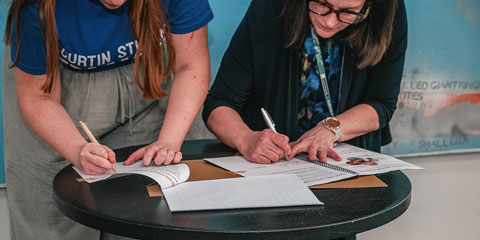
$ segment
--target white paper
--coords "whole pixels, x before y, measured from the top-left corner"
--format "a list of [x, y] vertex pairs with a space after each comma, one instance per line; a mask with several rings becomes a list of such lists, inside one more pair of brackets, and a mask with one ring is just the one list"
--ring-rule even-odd
[[[327, 183], [349, 178], [357, 175], [350, 173], [332, 169], [309, 161], [299, 159], [297, 157], [290, 161], [286, 161], [282, 160], [276, 163], [266, 164], [261, 164], [253, 163], [240, 156], [233, 157], [211, 158], [205, 160], [211, 163], [243, 176], [258, 176], [276, 174], [295, 174], [308, 186]], [[342, 161], [336, 161], [330, 158], [326, 159], [328, 164], [351, 170], [361, 175], [367, 175], [383, 173], [396, 170], [411, 169], [424, 169], [414, 165], [386, 155], [373, 152], [344, 143], [340, 143], [333, 149], [342, 157]], [[349, 165], [347, 162], [351, 163], [356, 159], [360, 165]]]
[[142, 161], [138, 161], [133, 164], [128, 166], [122, 165], [124, 164], [120, 162], [114, 163], [117, 170], [117, 174], [110, 170], [101, 175], [90, 175], [84, 174], [75, 167], [72, 168], [87, 182], [91, 183], [104, 180], [112, 176], [112, 175], [117, 176], [128, 174], [139, 174], [150, 177], [154, 180], [160, 185], [162, 189], [167, 188], [186, 181], [188, 179], [190, 172], [188, 165], [184, 164], [167, 165], [159, 166], [144, 166]]
[[414, 169], [419, 170], [423, 168], [395, 158], [394, 157], [378, 153], [367, 150], [343, 143], [339, 143], [334, 149], [342, 158], [342, 161], [336, 161], [329, 158], [328, 161], [329, 164], [348, 169], [356, 172], [360, 175], [365, 175], [378, 174], [398, 170]]
[[335, 170], [324, 167], [311, 162], [302, 160], [295, 158], [289, 161], [282, 160], [276, 163], [268, 164], [261, 164], [253, 163], [240, 156], [232, 156], [234, 157], [210, 158], [205, 160], [211, 163], [238, 174], [246, 177], [253, 176], [259, 176], [277, 174], [294, 174], [303, 181], [305, 186], [309, 186], [331, 182], [353, 177], [356, 176], [353, 174]]
[[210, 210], [223, 209], [257, 208], [270, 207], [301, 206], [302, 205], [323, 205], [307, 187], [303, 183], [297, 176], [290, 174], [280, 174], [274, 175], [240, 178], [222, 179], [181, 183], [174, 187], [162, 190], [169, 206], [171, 212], [184, 211]]

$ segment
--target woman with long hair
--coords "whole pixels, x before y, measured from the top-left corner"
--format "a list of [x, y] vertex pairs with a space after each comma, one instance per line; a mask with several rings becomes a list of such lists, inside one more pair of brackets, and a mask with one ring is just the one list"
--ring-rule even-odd
[[[126, 165], [142, 159], [144, 164], [167, 165], [177, 163], [182, 159], [181, 145], [190, 126], [205, 98], [209, 81], [209, 58], [207, 38], [207, 24], [213, 16], [207, 0], [44, 0], [14, 0], [9, 10], [5, 35], [6, 48], [4, 61], [3, 90], [5, 119], [5, 148], [6, 170], [12, 239], [99, 239], [99, 232], [76, 223], [61, 214], [52, 199], [51, 184], [56, 173], [68, 164], [72, 164], [86, 174], [101, 174], [111, 169], [116, 159], [112, 149], [133, 145], [147, 145], [134, 153], [127, 159]], [[102, 145], [87, 142], [79, 129], [79, 120], [85, 122]]]
[[[244, 18], [233, 37], [204, 105], [203, 116], [208, 128], [222, 141], [241, 152], [246, 159], [258, 163], [276, 162], [286, 154], [290, 160], [298, 153], [307, 152], [311, 160], [326, 162], [327, 156], [340, 161], [333, 147], [338, 140], [378, 152], [381, 146], [392, 141], [388, 124], [395, 110], [403, 71], [407, 41], [407, 20], [403, 0], [253, 0]], [[260, 111], [262, 107], [269, 112], [276, 125], [277, 134], [267, 127]]]

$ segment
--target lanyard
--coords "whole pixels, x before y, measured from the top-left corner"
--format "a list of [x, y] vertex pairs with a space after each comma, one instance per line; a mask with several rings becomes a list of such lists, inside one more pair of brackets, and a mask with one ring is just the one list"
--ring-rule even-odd
[[[317, 67], [316, 69], [321, 81], [321, 83], [325, 98], [328, 108], [330, 114], [333, 118], [335, 116], [334, 113], [332, 105], [331, 96], [329, 90], [327, 77], [321, 50], [319, 43], [319, 39], [317, 34], [313, 26], [311, 26], [311, 33], [314, 45], [315, 55], [317, 62]], [[342, 64], [340, 78], [340, 83], [343, 73], [344, 53], [342, 56]]]

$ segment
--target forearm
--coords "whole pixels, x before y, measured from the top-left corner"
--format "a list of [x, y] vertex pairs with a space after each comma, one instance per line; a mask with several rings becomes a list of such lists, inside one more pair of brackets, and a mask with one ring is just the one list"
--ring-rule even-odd
[[214, 109], [208, 118], [207, 122], [207, 126], [217, 137], [221, 141], [231, 147], [238, 150], [243, 143], [242, 141], [247, 138], [245, 136], [251, 133], [252, 131], [244, 122], [238, 113], [234, 110], [228, 107], [221, 106]]
[[[209, 83], [209, 74], [207, 70], [202, 73], [187, 70], [176, 73], [169, 95], [169, 101], [164, 121], [159, 136], [159, 141], [167, 143], [167, 142], [178, 151], [194, 119], [205, 99]], [[208, 65], [204, 68], [208, 69]]]
[[164, 121], [160, 132], [158, 141], [171, 147], [178, 152], [187, 132], [200, 108], [205, 100], [209, 84], [210, 72], [207, 32], [208, 32], [207, 25], [193, 32], [186, 34], [173, 34], [172, 41], [176, 56], [176, 60], [173, 71], [174, 73], [174, 78], [169, 95], [169, 101]]
[[81, 149], [86, 142], [63, 107], [59, 102], [50, 99], [33, 97], [19, 99], [19, 103], [22, 114], [24, 120], [35, 133], [55, 150], [72, 163], [76, 163]]
[[83, 138], [68, 114], [64, 108], [60, 103], [61, 93], [59, 79], [56, 79], [52, 92], [47, 94], [42, 91], [41, 87], [45, 81], [46, 75], [30, 75], [14, 67], [17, 99], [22, 116], [27, 125], [43, 140], [59, 153], [74, 164], [78, 159], [79, 153], [86, 140]]
[[346, 141], [359, 136], [363, 135], [367, 133], [379, 129], [379, 119], [377, 113], [374, 108], [369, 105], [365, 104], [361, 104], [356, 106], [337, 116], [341, 124], [342, 129], [339, 141]]

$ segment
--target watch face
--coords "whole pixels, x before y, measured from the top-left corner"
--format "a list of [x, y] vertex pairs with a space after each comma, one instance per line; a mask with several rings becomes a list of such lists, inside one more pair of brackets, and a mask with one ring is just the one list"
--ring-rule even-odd
[[338, 119], [332, 117], [328, 117], [325, 121], [328, 126], [335, 129], [339, 127], [340, 127], [340, 121], [339, 123]]

